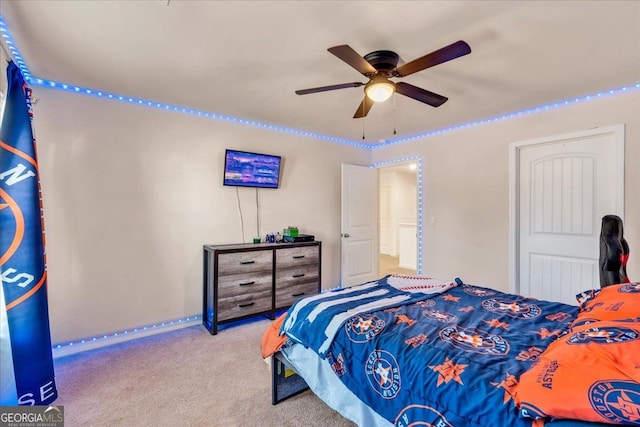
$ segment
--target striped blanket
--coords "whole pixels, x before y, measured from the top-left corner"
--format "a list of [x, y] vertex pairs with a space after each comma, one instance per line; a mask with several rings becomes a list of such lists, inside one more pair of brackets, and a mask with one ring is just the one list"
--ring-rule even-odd
[[286, 334], [292, 341], [300, 343], [313, 349], [320, 357], [325, 358], [328, 350], [340, 326], [348, 319], [360, 314], [418, 302], [431, 298], [435, 294], [451, 289], [456, 283], [427, 278], [389, 275], [379, 280], [348, 288], [326, 292], [310, 297], [299, 300], [290, 308], [281, 330], [281, 335]]

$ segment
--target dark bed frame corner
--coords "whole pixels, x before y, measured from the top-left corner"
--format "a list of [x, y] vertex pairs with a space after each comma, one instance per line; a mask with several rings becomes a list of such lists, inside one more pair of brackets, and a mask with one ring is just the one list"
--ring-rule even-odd
[[278, 352], [271, 356], [272, 397], [272, 405], [275, 405], [289, 398], [308, 390], [309, 388], [304, 379], [297, 374], [294, 370], [287, 366], [281, 354]]

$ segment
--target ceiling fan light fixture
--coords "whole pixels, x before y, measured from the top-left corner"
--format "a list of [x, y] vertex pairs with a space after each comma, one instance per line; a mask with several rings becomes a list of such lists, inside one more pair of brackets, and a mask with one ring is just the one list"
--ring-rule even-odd
[[383, 78], [375, 78], [365, 86], [365, 93], [367, 97], [371, 100], [375, 102], [381, 102], [385, 101], [391, 97], [395, 90], [395, 84], [386, 78], [382, 77]]

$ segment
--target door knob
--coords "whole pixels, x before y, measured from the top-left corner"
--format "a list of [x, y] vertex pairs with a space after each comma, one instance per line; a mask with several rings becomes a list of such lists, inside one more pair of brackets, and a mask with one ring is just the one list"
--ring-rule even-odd
[[341, 236], [346, 238], [350, 237], [350, 234], [348, 233], [342, 233]]

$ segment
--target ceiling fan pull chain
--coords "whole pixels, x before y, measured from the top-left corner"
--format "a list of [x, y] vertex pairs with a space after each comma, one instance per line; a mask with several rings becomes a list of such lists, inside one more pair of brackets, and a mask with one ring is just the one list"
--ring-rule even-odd
[[396, 93], [394, 90], [393, 97], [393, 135], [395, 135], [397, 134], [396, 129]]
[[365, 140], [365, 124], [366, 116], [364, 115], [365, 109], [365, 102], [363, 102], [362, 105], [363, 114], [362, 121], [362, 127], [363, 125], [362, 132], [362, 140]]

